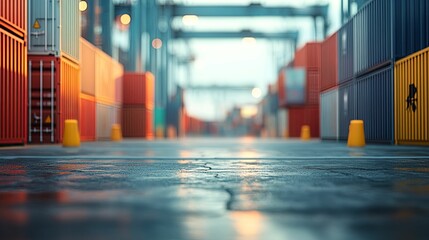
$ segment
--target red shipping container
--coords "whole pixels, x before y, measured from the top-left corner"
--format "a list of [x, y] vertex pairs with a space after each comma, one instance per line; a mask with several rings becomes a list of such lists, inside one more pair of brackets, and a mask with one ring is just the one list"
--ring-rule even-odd
[[27, 29], [27, 0], [12, 0], [14, 1], [6, 0], [0, 0], [0, 28], [6, 28], [15, 33], [14, 34], [23, 39], [25, 38]]
[[294, 67], [303, 67], [307, 69], [308, 70], [320, 70], [321, 66], [321, 43], [319, 42], [312, 42], [308, 43], [303, 47], [298, 50], [295, 54], [294, 63]]
[[27, 108], [28, 104], [27, 99], [27, 53], [25, 41], [9, 33], [2, 29], [0, 29], [0, 144], [23, 144], [26, 142], [27, 134]]
[[304, 125], [310, 125], [310, 133], [312, 138], [320, 138], [320, 125], [319, 106], [304, 106], [302, 107], [290, 107], [288, 110], [288, 129], [290, 137], [300, 137], [301, 131], [301, 127]]
[[122, 111], [122, 132], [124, 137], [143, 138], [152, 139], [154, 135], [153, 128], [153, 110], [147, 108], [143, 106], [123, 106]]
[[149, 72], [143, 73], [125, 72], [123, 82], [123, 103], [127, 105], [131, 105], [133, 104], [138, 105], [142, 105], [149, 109], [153, 109], [154, 105], [154, 89], [155, 91], [154, 85], [155, 83], [153, 74]]
[[29, 110], [30, 127], [29, 132], [29, 143], [62, 143], [64, 123], [65, 119], [79, 119], [80, 97], [80, 70], [79, 65], [64, 57], [59, 58], [52, 56], [40, 56], [28, 55], [29, 62], [28, 64], [29, 72], [28, 76], [29, 80], [29, 88], [31, 92], [31, 102]]
[[89, 95], [81, 94], [80, 121], [79, 119], [80, 133], [80, 137], [82, 141], [95, 141], [96, 137], [96, 106], [95, 97]]
[[327, 90], [338, 85], [338, 44], [337, 33], [334, 33], [322, 43], [321, 48], [321, 54], [322, 58], [321, 65], [321, 91]]

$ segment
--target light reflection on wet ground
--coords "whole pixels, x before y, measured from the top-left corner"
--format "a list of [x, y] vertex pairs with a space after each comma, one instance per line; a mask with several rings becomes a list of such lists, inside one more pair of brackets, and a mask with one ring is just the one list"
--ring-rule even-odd
[[308, 143], [244, 139], [243, 141], [221, 139], [210, 141], [201, 140], [152, 142], [126, 141], [120, 144], [106, 143], [89, 143], [78, 149], [64, 149], [59, 146], [43, 146], [18, 149], [0, 149], [0, 239], [228, 239], [422, 239], [427, 239], [429, 223], [429, 149], [418, 147], [370, 146], [363, 149], [348, 149], [344, 144], [312, 142]]

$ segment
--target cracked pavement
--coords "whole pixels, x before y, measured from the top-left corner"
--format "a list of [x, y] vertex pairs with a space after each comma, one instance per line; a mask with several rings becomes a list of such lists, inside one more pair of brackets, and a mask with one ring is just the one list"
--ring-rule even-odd
[[59, 145], [0, 148], [0, 239], [269, 239], [427, 239], [429, 220], [429, 148], [379, 145], [369, 145], [364, 148], [347, 148], [344, 143], [312, 141], [302, 142], [295, 140], [271, 140], [244, 138], [237, 139], [183, 139], [176, 141], [150, 141], [128, 140], [118, 143], [105, 142], [85, 143], [79, 148], [63, 148]]

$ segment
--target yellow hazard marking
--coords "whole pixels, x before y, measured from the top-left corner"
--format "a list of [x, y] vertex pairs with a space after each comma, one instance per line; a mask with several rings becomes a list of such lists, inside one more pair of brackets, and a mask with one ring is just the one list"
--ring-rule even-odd
[[34, 25], [33, 23], [33, 28], [36, 29], [40, 29], [41, 28], [40, 24], [38, 20], [35, 20]]
[[51, 117], [49, 116], [47, 116], [45, 120], [45, 123], [51, 123]]

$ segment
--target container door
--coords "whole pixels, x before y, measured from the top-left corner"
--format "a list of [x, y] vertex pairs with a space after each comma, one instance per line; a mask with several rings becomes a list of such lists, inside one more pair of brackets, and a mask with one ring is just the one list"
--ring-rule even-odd
[[29, 69], [29, 76], [28, 74], [29, 82], [29, 115], [28, 113], [29, 121], [29, 143], [55, 143], [55, 120], [56, 122], [55, 111], [56, 102], [55, 95], [55, 60], [47, 61], [34, 61], [30, 60], [28, 65]]

